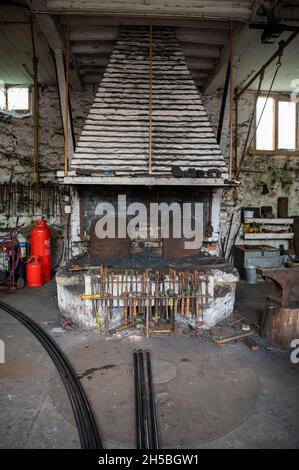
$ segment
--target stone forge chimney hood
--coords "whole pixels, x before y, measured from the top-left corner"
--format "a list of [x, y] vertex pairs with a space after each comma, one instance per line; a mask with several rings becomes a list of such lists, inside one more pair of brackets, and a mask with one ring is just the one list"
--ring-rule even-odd
[[188, 69], [182, 50], [171, 28], [153, 28], [152, 60], [152, 171], [149, 175], [149, 28], [126, 27], [122, 31], [109, 60], [108, 65], [98, 88], [95, 99], [86, 120], [74, 154], [70, 162], [68, 176], [58, 173], [62, 181], [67, 184], [160, 185], [188, 185], [220, 187], [226, 185], [228, 173], [226, 164], [197, 89]]

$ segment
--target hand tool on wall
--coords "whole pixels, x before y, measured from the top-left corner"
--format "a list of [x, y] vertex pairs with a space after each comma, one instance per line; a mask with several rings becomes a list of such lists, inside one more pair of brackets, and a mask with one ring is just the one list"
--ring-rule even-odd
[[155, 317], [155, 323], [158, 323], [159, 315], [158, 317], [159, 301], [159, 273], [160, 272], [156, 271], [156, 275], [155, 292], [155, 303], [154, 301], [155, 307], [155, 313], [154, 311]]

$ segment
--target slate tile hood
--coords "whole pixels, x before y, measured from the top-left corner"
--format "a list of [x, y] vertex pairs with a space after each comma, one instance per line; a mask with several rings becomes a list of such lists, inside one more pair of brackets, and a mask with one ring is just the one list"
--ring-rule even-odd
[[[149, 123], [149, 28], [124, 27], [111, 55], [108, 65], [98, 88], [95, 99], [87, 117], [74, 154], [70, 162], [70, 174], [83, 182], [96, 183], [95, 179], [112, 184], [114, 178], [118, 183], [123, 180], [132, 184], [140, 184], [140, 181], [167, 181], [171, 184], [178, 184], [178, 176], [182, 180], [192, 177], [192, 184], [222, 186], [227, 178], [227, 166], [215, 136], [197, 89], [189, 71], [181, 48], [171, 28], [153, 27], [152, 100], [153, 107], [152, 118], [152, 174], [148, 173]], [[95, 176], [84, 180], [83, 173]]]

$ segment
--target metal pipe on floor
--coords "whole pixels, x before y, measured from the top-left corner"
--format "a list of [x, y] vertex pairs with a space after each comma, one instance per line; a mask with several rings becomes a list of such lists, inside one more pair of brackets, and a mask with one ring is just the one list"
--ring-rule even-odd
[[150, 435], [151, 448], [155, 449], [159, 449], [159, 440], [158, 427], [156, 411], [156, 407], [154, 393], [152, 373], [151, 362], [150, 352], [146, 351], [147, 374], [148, 385], [149, 397], [149, 402], [151, 421], [151, 437]]
[[135, 394], [135, 407], [136, 429], [136, 443], [137, 449], [142, 449], [143, 436], [142, 435], [141, 409], [141, 391], [140, 387], [139, 364], [139, 356], [137, 350], [134, 350], [133, 356], [134, 358], [134, 372]]
[[140, 385], [141, 391], [141, 405], [142, 415], [141, 413], [142, 421], [142, 449], [150, 449], [149, 433], [149, 429], [148, 408], [148, 403], [146, 390], [146, 386], [144, 370], [144, 361], [143, 350], [138, 350], [139, 362]]

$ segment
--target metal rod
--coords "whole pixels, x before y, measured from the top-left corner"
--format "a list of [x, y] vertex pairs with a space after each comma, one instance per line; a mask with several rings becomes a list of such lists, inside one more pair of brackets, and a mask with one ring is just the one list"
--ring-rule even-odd
[[139, 359], [138, 355], [137, 350], [134, 350], [133, 354], [134, 362], [134, 372], [135, 394], [135, 407], [136, 429], [136, 443], [137, 449], [142, 449], [142, 443], [143, 439], [142, 434], [141, 409], [141, 391], [140, 387], [139, 364]]
[[149, 324], [150, 308], [150, 299], [148, 299], [145, 301], [146, 307], [146, 320], [145, 335], [148, 340], [149, 337]]
[[149, 169], [149, 174], [153, 173], [152, 172], [152, 24], [150, 24], [149, 37], [149, 163], [148, 161]]
[[142, 448], [145, 449], [150, 449], [149, 432], [148, 407], [145, 378], [144, 369], [144, 360], [143, 351], [139, 349], [138, 353], [139, 359], [139, 365], [140, 383], [141, 393], [142, 425], [142, 433], [143, 437]]
[[154, 393], [152, 373], [151, 362], [150, 352], [146, 351], [147, 374], [148, 384], [149, 397], [149, 401], [151, 420], [151, 447], [154, 449], [159, 449], [159, 445], [160, 445], [159, 441], [158, 426], [157, 420], [156, 407]]
[[230, 26], [230, 106], [229, 129], [229, 157], [228, 161], [229, 173], [229, 179], [233, 178], [232, 177], [232, 172], [233, 150], [233, 115], [234, 93], [234, 81], [233, 58], [233, 34], [232, 23]]

